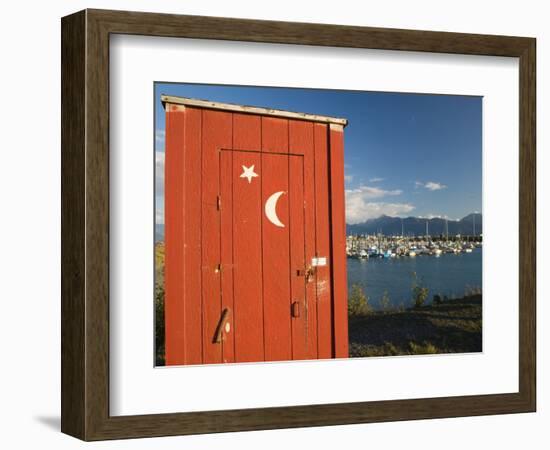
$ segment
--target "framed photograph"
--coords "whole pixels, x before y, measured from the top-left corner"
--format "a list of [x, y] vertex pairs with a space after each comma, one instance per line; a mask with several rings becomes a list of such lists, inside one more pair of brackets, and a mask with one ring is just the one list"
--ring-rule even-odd
[[97, 10], [87, 10], [62, 18], [62, 432], [87, 440], [144, 437], [526, 412], [536, 409], [535, 271], [536, 209], [535, 38], [527, 38]]

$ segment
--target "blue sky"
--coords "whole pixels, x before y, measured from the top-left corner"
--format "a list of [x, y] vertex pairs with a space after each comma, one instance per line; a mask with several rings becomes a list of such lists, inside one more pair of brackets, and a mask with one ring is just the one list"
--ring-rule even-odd
[[164, 113], [160, 100], [160, 94], [165, 94], [341, 117], [349, 120], [345, 132], [346, 220], [350, 223], [356, 223], [385, 214], [393, 216], [447, 217], [451, 219], [459, 219], [472, 212], [481, 212], [482, 204], [482, 97], [327, 90], [155, 83], [155, 143], [157, 162], [157, 222], [163, 223]]

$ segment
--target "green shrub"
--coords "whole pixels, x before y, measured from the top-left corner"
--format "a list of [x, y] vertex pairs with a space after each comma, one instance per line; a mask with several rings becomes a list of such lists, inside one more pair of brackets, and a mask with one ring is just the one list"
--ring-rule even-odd
[[164, 242], [157, 242], [155, 245], [155, 290], [154, 299], [155, 321], [155, 365], [160, 366], [165, 365], [165, 297], [164, 280], [165, 258], [165, 247]]
[[369, 304], [369, 300], [365, 293], [359, 284], [352, 285], [348, 300], [348, 316], [359, 316], [366, 315], [372, 312], [372, 308]]
[[425, 303], [429, 293], [429, 289], [422, 285], [422, 280], [418, 278], [416, 272], [412, 272], [412, 276], [413, 280], [412, 285], [412, 290], [413, 304], [415, 308], [421, 308]]
[[410, 353], [414, 355], [431, 354], [436, 354], [441, 352], [436, 346], [429, 342], [425, 342], [421, 345], [411, 341], [409, 344], [409, 349]]
[[381, 307], [384, 311], [388, 311], [390, 308], [390, 298], [387, 290], [385, 290], [380, 302]]
[[155, 338], [155, 362], [157, 366], [165, 365], [165, 314], [164, 301], [165, 293], [163, 284], [157, 283], [155, 287]]

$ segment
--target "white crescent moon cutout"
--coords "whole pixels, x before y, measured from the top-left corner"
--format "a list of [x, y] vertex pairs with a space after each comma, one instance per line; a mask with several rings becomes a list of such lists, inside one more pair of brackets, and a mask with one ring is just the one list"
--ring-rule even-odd
[[282, 194], [284, 194], [284, 191], [278, 191], [271, 195], [267, 200], [265, 204], [265, 212], [266, 216], [275, 226], [280, 227], [286, 227], [279, 219], [276, 212], [276, 206], [279, 199]]

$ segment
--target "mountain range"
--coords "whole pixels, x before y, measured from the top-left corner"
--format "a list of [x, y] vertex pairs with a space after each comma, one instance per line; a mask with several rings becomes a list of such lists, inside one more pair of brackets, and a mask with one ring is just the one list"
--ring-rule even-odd
[[439, 235], [445, 235], [448, 227], [448, 235], [454, 235], [458, 234], [465, 235], [480, 235], [482, 232], [482, 214], [476, 213], [472, 213], [459, 220], [448, 220], [446, 226], [446, 220], [442, 218], [433, 218], [429, 219], [416, 217], [411, 217], [403, 218], [384, 215], [374, 219], [370, 219], [363, 223], [351, 224], [346, 225], [348, 235], [368, 234], [399, 235], [412, 235], [421, 236], [426, 235], [426, 221], [428, 224], [428, 232], [430, 236]]
[[[402, 225], [401, 218], [383, 215], [374, 219], [370, 219], [363, 223], [351, 224], [346, 225], [347, 235], [375, 234], [380, 233], [386, 235], [401, 235], [402, 231]], [[428, 219], [416, 217], [403, 218], [403, 235], [411, 235], [422, 236], [426, 234], [426, 220], [428, 223], [428, 231], [430, 235], [446, 235], [446, 229], [445, 218], [434, 218]], [[448, 220], [448, 235], [454, 235], [458, 234], [465, 235], [474, 235], [474, 219], [475, 221], [475, 235], [482, 234], [482, 214], [476, 213], [472, 213], [459, 220]], [[164, 239], [164, 224], [157, 224], [155, 227], [155, 241], [161, 241]]]

